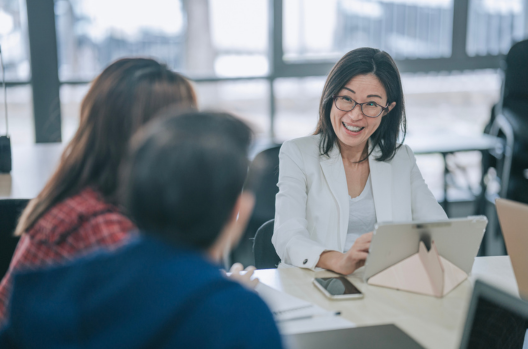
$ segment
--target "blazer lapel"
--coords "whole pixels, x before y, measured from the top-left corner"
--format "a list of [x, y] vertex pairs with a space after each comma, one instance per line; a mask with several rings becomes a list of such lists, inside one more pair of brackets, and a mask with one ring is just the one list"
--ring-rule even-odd
[[388, 162], [379, 162], [374, 159], [380, 155], [380, 148], [376, 148], [372, 153], [369, 158], [370, 173], [371, 177], [374, 202], [377, 222], [389, 222], [393, 221], [392, 212], [392, 165]]
[[324, 174], [325, 178], [330, 189], [338, 204], [339, 210], [339, 234], [338, 245], [340, 249], [343, 249], [348, 227], [349, 212], [348, 193], [345, 172], [339, 149], [337, 146], [334, 146], [328, 157], [324, 156], [321, 156], [320, 161], [320, 165]]

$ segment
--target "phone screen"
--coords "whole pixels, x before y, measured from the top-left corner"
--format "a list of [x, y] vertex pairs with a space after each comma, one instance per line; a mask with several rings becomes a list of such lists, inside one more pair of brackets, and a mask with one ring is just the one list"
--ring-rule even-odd
[[361, 294], [361, 292], [349, 281], [344, 277], [329, 277], [327, 278], [315, 278], [315, 281], [327, 291], [330, 295], [335, 296], [342, 295]]

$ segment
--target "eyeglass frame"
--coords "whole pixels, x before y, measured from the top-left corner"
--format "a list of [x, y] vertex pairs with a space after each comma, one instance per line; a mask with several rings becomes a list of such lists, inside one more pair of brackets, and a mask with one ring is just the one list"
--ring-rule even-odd
[[[357, 105], [360, 105], [360, 108], [363, 115], [370, 118], [376, 118], [380, 116], [385, 111], [388, 109], [388, 104], [384, 107], [374, 102], [377, 105], [382, 108], [381, 112], [376, 116], [370, 116], [364, 113], [363, 109], [363, 105], [373, 102], [369, 102], [359, 103], [353, 99], [348, 96], [346, 96], [332, 95], [332, 99], [334, 100], [334, 104], [337, 109], [341, 111], [348, 112], [354, 110]], [[340, 97], [345, 97], [349, 98], [355, 103], [351, 110], [343, 110], [337, 107], [337, 98]]]

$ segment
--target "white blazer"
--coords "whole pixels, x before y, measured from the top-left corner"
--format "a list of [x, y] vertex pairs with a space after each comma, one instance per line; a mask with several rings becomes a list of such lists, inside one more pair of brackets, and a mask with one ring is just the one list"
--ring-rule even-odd
[[[279, 179], [278, 183], [279, 191], [276, 197], [276, 211], [272, 242], [283, 263], [314, 269], [321, 253], [326, 250], [333, 250], [343, 252], [349, 223], [349, 208], [348, 191], [344, 167], [339, 148], [335, 145], [328, 156], [321, 156], [319, 150], [320, 135], [314, 135], [285, 142], [280, 149]], [[418, 220], [434, 220], [447, 219], [447, 216], [425, 183], [417, 166], [413, 152], [407, 145], [403, 145], [396, 153], [392, 160], [385, 162], [379, 162], [374, 159], [381, 154], [379, 148], [375, 149], [369, 158], [370, 172], [377, 222], [396, 222]]]

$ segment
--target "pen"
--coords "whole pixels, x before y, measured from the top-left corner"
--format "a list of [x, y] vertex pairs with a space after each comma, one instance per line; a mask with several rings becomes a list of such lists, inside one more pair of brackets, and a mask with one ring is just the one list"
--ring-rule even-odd
[[[310, 319], [316, 317], [320, 317], [327, 316], [327, 314], [318, 314], [316, 315], [309, 315], [296, 317], [282, 320], [277, 320], [277, 322], [283, 322], [299, 320]], [[342, 312], [338, 311], [333, 313], [330, 315], [337, 316], [342, 314], [340, 313]]]

